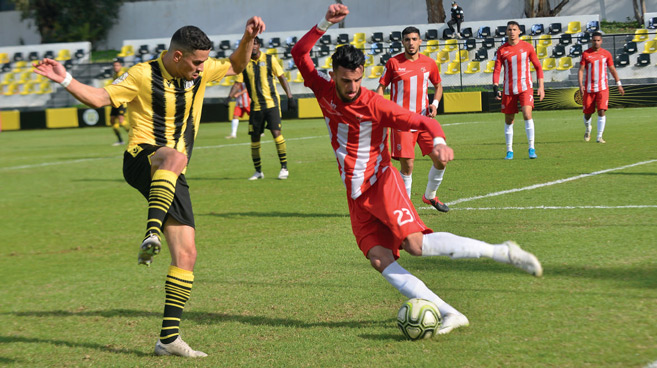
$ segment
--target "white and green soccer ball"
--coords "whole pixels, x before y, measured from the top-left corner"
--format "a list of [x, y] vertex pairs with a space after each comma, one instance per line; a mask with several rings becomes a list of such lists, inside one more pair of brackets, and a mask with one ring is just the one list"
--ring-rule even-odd
[[406, 337], [412, 340], [423, 339], [427, 339], [433, 337], [441, 326], [442, 318], [437, 306], [432, 302], [428, 300], [416, 298], [412, 298], [403, 303], [398, 312], [397, 317], [397, 324], [399, 328]]

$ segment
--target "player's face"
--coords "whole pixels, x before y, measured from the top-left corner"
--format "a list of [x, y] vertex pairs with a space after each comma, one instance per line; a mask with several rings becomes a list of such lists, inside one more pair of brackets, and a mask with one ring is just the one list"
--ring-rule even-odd
[[418, 53], [422, 41], [418, 33], [410, 33], [405, 35], [403, 39], [403, 44], [405, 52], [408, 56], [412, 56]]
[[[195, 50], [193, 53], [181, 54], [178, 59], [177, 66], [177, 76], [175, 77], [183, 78], [187, 81], [196, 79], [199, 75], [199, 73], [203, 71], [204, 63], [209, 57], [210, 50]], [[180, 50], [175, 52], [180, 53]]]
[[508, 37], [508, 39], [514, 41], [519, 39], [520, 33], [520, 29], [517, 25], [513, 24], [511, 24], [507, 26], [507, 28], [506, 33]]
[[251, 56], [252, 59], [257, 59], [260, 55], [260, 43], [255, 39], [254, 38], [253, 45]]
[[595, 50], [599, 50], [601, 48], [602, 42], [602, 37], [600, 36], [593, 36], [591, 40], [591, 44], [593, 49]]
[[122, 66], [121, 63], [118, 62], [114, 62], [113, 65], [113, 69], [115, 73], [117, 73], [121, 70]]
[[337, 69], [329, 73], [336, 84], [336, 92], [343, 102], [350, 102], [355, 100], [359, 96], [361, 84], [363, 76], [363, 66], [359, 66], [356, 70], [352, 70], [338, 65]]

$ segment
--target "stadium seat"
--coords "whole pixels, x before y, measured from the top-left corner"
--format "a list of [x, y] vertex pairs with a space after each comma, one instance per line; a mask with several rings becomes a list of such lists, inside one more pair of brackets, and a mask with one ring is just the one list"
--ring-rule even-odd
[[28, 65], [27, 61], [18, 61], [13, 63], [13, 67], [12, 72], [17, 73], [24, 71], [22, 70], [28, 67]]
[[627, 55], [631, 55], [637, 52], [638, 50], [636, 42], [632, 41], [628, 41], [624, 46], [622, 50], [623, 50], [623, 52], [629, 54]]
[[15, 62], [19, 61], [23, 61], [24, 60], [24, 56], [23, 56], [22, 52], [18, 52], [14, 53], [12, 60]]
[[483, 39], [491, 36], [491, 31], [489, 26], [481, 26], [478, 31], [477, 34], [477, 38]]
[[524, 35], [520, 37], [521, 40], [529, 43], [533, 43], [533, 40], [531, 36], [529, 35]]
[[383, 51], [383, 45], [381, 42], [378, 42], [371, 44], [369, 55], [377, 55], [382, 53]]
[[556, 62], [557, 61], [553, 58], [547, 58], [543, 59], [542, 67], [544, 71], [547, 71], [555, 69], [557, 65]]
[[545, 33], [543, 24], [533, 24], [531, 28], [531, 34], [532, 36], [541, 35]]
[[494, 72], [495, 62], [494, 60], [488, 60], [486, 66], [484, 70], [484, 73], [492, 73]]
[[637, 29], [634, 34], [632, 41], [637, 42], [642, 42], [648, 40], [649, 36], [648, 31], [647, 29]]
[[475, 60], [480, 61], [482, 61], [488, 59], [488, 50], [484, 48], [480, 48], [475, 54]]
[[589, 43], [591, 38], [591, 34], [586, 32], [581, 32], [577, 37], [577, 42], [580, 44], [587, 44]]
[[455, 32], [452, 30], [448, 28], [447, 28], [443, 30], [443, 37], [442, 35], [443, 40], [454, 39], [455, 37]]
[[433, 39], [427, 41], [425, 51], [430, 52], [434, 52], [439, 51], [439, 40], [435, 39]]
[[468, 39], [472, 38], [473, 36], [472, 28], [470, 27], [466, 27], [461, 29], [461, 34], [463, 38]]
[[648, 20], [648, 29], [657, 29], [657, 17], [653, 17]]
[[456, 62], [450, 62], [445, 73], [449, 75], [460, 74], [460, 63]]
[[24, 84], [23, 89], [18, 93], [22, 95], [35, 94], [39, 91], [39, 84], [41, 83], [34, 81], [30, 80]]
[[401, 52], [403, 48], [402, 43], [399, 41], [394, 41], [390, 44], [389, 49], [389, 51], [388, 52], [393, 55]]
[[593, 20], [588, 22], [586, 28], [586, 32], [595, 32], [600, 30], [600, 25], [599, 21], [595, 20]]
[[123, 58], [129, 56], [134, 55], [134, 50], [132, 45], [124, 45], [121, 50], [119, 54], [116, 56]]
[[384, 53], [379, 59], [379, 64], [381, 65], [385, 65], [389, 59], [390, 59], [392, 55], [389, 53]]
[[374, 64], [374, 59], [372, 55], [365, 55], [365, 62], [364, 66], [366, 67], [371, 66]]
[[495, 47], [495, 39], [491, 37], [487, 37], [489, 38], [485, 38], [482, 42], [482, 47], [486, 48], [487, 49], [491, 49]]
[[389, 42], [400, 41], [402, 40], [401, 32], [399, 31], [393, 31], [389, 34], [388, 39]]
[[449, 51], [441, 50], [443, 51], [438, 52], [437, 56], [436, 57], [436, 61], [441, 64], [449, 62], [450, 58], [450, 54]]
[[7, 95], [15, 95], [20, 94], [21, 88], [21, 84], [15, 83], [9, 83], [11, 84], [7, 85], [4, 94]]
[[292, 82], [297, 83], [303, 83], [304, 81], [304, 80], [300, 72], [297, 71], [295, 78]]
[[[231, 41], [229, 40], [222, 40], [218, 42], [218, 48], [222, 50], [230, 50], [231, 48]], [[156, 54], [159, 54], [159, 51], [158, 53], [156, 48]], [[159, 49], [159, 46], [158, 47]]]
[[138, 48], [137, 53], [140, 57], [141, 56], [145, 55], [150, 54], [149, 48], [147, 44], [142, 44], [144, 45], [140, 45], [139, 50]]
[[38, 52], [34, 51], [33, 51], [29, 53], [27, 59], [30, 61], [35, 61], [39, 60], [39, 57]]
[[325, 45], [329, 45], [332, 44], [331, 35], [329, 34], [325, 34], [320, 38], [319, 43], [320, 44]]
[[10, 61], [9, 57], [7, 53], [0, 53], [0, 64], [5, 64], [10, 63]]
[[367, 78], [371, 79], [380, 78], [383, 72], [384, 67], [381, 65], [375, 65], [373, 66], [372, 66], [371, 70]]
[[365, 33], [359, 32], [355, 33], [354, 33], [352, 41], [349, 43], [357, 47], [362, 44], [366, 43], [366, 37]]
[[70, 50], [66, 49], [60, 49], [56, 58], [56, 60], [61, 61], [71, 60], [71, 57]]
[[330, 48], [328, 45], [324, 44], [320, 44], [317, 48], [316, 54], [320, 57], [329, 56], [330, 54]]
[[539, 59], [542, 59], [547, 57], [548, 55], [547, 47], [545, 46], [538, 45], [536, 48], [536, 52]]
[[570, 34], [565, 34], [565, 33], [561, 35], [559, 39], [559, 44], [562, 45], [570, 45], [572, 42], [572, 35]]
[[569, 52], [569, 56], [572, 57], [577, 57], [581, 56], [583, 50], [582, 49], [582, 45], [580, 44], [575, 44], [573, 45], [572, 45]]
[[325, 59], [324, 57], [324, 63], [318, 68], [323, 69], [332, 69], [332, 58], [330, 57], [326, 57]]
[[214, 57], [217, 58], [226, 58], [226, 54], [225, 50], [220, 49], [215, 53]]
[[31, 81], [32, 80], [32, 76], [36, 74], [31, 71], [24, 71], [20, 72], [17, 80], [15, 80], [15, 82], [21, 84], [25, 84]]
[[349, 35], [346, 33], [340, 33], [342, 34], [338, 34], [335, 39], [334, 42], [336, 45], [347, 44], [349, 43]]
[[7, 73], [3, 75], [2, 80], [0, 83], [0, 85], [8, 85], [15, 82], [16, 73], [10, 72], [12, 73]]
[[551, 23], [548, 28], [548, 33], [552, 35], [554, 35], [558, 34], [562, 32], [562, 28], [561, 23], [555, 22], [556, 23]]
[[450, 52], [456, 50], [458, 47], [457, 40], [455, 39], [450, 39], [446, 40], [442, 49], [443, 51], [447, 51]]
[[657, 40], [652, 40], [644, 43], [644, 49], [643, 53], [646, 54], [648, 54], [653, 53], [657, 51]]
[[571, 69], [573, 66], [573, 62], [571, 57], [566, 56], [559, 58], [559, 64], [558, 62], [557, 70], [563, 71]]
[[552, 57], [555, 58], [559, 58], [565, 56], [566, 53], [564, 45], [555, 45], [552, 50]]
[[581, 23], [578, 21], [572, 21], [568, 23], [567, 28], [565, 32], [567, 34], [575, 34], [581, 32]]
[[40, 94], [44, 94], [51, 93], [53, 92], [52, 85], [49, 81], [44, 81], [39, 84], [39, 90], [35, 93]]
[[[286, 39], [285, 45], [290, 46], [294, 46], [298, 40], [296, 36], [288, 36]], [[348, 37], [347, 35], [347, 39], [348, 41]]]
[[551, 46], [552, 44], [552, 39], [551, 35], [545, 34], [540, 36], [539, 37], [537, 43], [538, 46], [545, 46], [543, 47]]
[[629, 55], [627, 54], [621, 53], [616, 55], [615, 66], [618, 67], [623, 67], [629, 65]]
[[465, 50], [458, 50], [455, 54], [454, 59], [451, 61], [461, 63], [465, 62], [469, 60], [469, 51]]
[[[158, 44], [154, 50], [154, 55], [159, 56], [162, 51], [166, 50], [166, 45], [164, 44]], [[230, 49], [230, 41], [228, 41], [228, 49]], [[222, 45], [223, 43], [225, 41], [222, 41]]]
[[271, 48], [280, 47], [281, 45], [281, 41], [279, 37], [274, 37], [270, 39], [269, 38], [268, 45]]
[[9, 63], [4, 63], [0, 68], [0, 72], [4, 73], [12, 70], [10, 61]]
[[650, 65], [650, 54], [642, 53], [641, 55], [640, 53], [635, 64], [635, 66], [637, 66], [641, 67]]
[[[370, 38], [370, 42], [373, 43], [380, 43], [384, 42], [383, 33], [381, 32], [373, 32]], [[320, 40], [321, 42], [321, 39]]]
[[46, 50], [43, 55], [43, 59], [44, 58], [54, 59], [55, 57], [54, 51], [50, 50]]
[[506, 36], [506, 26], [498, 26], [495, 31], [495, 37], [502, 37]]
[[77, 60], [82, 59], [85, 55], [86, 54], [84, 49], [77, 49], [73, 56]]
[[480, 71], [480, 62], [478, 61], [472, 61], [468, 63], [465, 73], [468, 74], [472, 74], [479, 73]]
[[438, 33], [437, 29], [428, 29], [425, 33], [425, 38], [427, 41], [430, 40], [437, 40], [438, 38]]
[[506, 36], [505, 36], [501, 38], [500, 41], [500, 45], [502, 45], [508, 41], [508, 37]]

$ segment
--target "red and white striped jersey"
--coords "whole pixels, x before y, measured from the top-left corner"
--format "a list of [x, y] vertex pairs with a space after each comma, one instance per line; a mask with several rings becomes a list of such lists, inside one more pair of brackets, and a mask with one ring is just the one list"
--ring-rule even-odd
[[420, 53], [418, 59], [414, 61], [406, 58], [404, 52], [389, 59], [386, 64], [384, 71], [378, 83], [386, 88], [390, 84], [390, 100], [411, 111], [424, 115], [428, 115], [428, 110], [429, 102], [427, 93], [429, 80], [435, 87], [442, 81], [435, 60], [434, 60]]
[[347, 195], [355, 199], [376, 183], [380, 175], [391, 166], [387, 140], [388, 127], [403, 130], [420, 129], [429, 131], [432, 137], [444, 139], [444, 134], [440, 125], [436, 120], [406, 110], [374, 92], [361, 87], [359, 96], [352, 102], [343, 102], [336, 92], [336, 84], [327, 74], [317, 71], [309, 53], [316, 42], [324, 33], [315, 26], [297, 42], [291, 52], [297, 67], [303, 77], [305, 86], [313, 90], [323, 114], [329, 133], [331, 144], [335, 154], [340, 174], [347, 191]]
[[584, 75], [584, 87], [586, 92], [589, 93], [602, 91], [608, 89], [608, 81], [607, 66], [613, 66], [613, 58], [609, 51], [601, 48], [597, 51], [592, 48], [590, 48], [582, 53], [580, 64], [585, 66]]
[[251, 102], [250, 96], [249, 96], [248, 92], [246, 92], [246, 87], [245, 83], [241, 82], [243, 83], [238, 83], [238, 92], [240, 92], [245, 91], [244, 93], [236, 97], [236, 106], [243, 108], [245, 107], [249, 107]]
[[521, 40], [515, 45], [510, 45], [508, 42], [504, 44], [497, 50], [496, 55], [495, 68], [493, 74], [493, 84], [498, 85], [502, 66], [504, 66], [504, 88], [503, 90], [505, 95], [516, 95], [533, 88], [529, 62], [533, 64], [537, 74], [537, 79], [543, 79], [543, 73], [542, 67], [533, 46], [527, 42]]

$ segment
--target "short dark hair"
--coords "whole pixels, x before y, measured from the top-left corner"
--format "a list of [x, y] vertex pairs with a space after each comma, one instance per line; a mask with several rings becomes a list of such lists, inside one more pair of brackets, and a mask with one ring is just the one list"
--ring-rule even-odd
[[263, 45], [262, 40], [260, 37], [256, 36], [254, 39], [254, 41], [258, 43], [259, 46], [262, 46]]
[[511, 20], [513, 21], [508, 21], [507, 24], [507, 28], [510, 25], [514, 25], [518, 27], [519, 28], [520, 28], [520, 24], [518, 22]]
[[338, 47], [332, 56], [331, 55], [333, 68], [334, 72], [337, 68], [339, 66], [352, 70], [356, 70], [359, 66], [364, 66], [365, 61], [365, 57], [362, 51], [352, 45], [345, 45], [345, 46]]
[[419, 29], [413, 26], [408, 26], [410, 27], [406, 27], [402, 32], [402, 38], [408, 34], [415, 33], [417, 33], [419, 36], [420, 32]]
[[598, 31], [596, 31], [591, 34], [591, 38], [598, 36], [602, 38], [602, 33]]
[[208, 50], [212, 49], [213, 44], [202, 30], [197, 27], [189, 25], [191, 26], [185, 26], [177, 30], [173, 35], [171, 39], [170, 49], [176, 49], [181, 51], [184, 53], [192, 53], [197, 50]]

